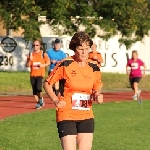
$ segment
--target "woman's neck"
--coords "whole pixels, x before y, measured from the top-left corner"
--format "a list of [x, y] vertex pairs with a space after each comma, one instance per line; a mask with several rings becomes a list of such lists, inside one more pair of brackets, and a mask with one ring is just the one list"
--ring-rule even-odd
[[81, 60], [75, 57], [76, 58], [74, 58], [77, 63], [80, 67], [84, 67], [87, 63], [87, 61], [85, 60]]
[[92, 53], [97, 53], [97, 51], [96, 50], [92, 50]]
[[137, 61], [138, 58], [133, 58], [134, 61]]
[[80, 61], [76, 63], [81, 67], [83, 67], [88, 63], [86, 61]]
[[32, 52], [37, 53], [41, 52], [39, 51], [41, 50], [35, 50]]

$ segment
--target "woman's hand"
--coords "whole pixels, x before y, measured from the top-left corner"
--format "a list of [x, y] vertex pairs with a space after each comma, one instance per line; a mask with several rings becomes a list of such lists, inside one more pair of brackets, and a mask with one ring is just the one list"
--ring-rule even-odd
[[91, 96], [92, 96], [92, 100], [97, 101], [99, 103], [103, 103], [103, 95], [98, 92], [100, 91], [94, 91]]
[[100, 94], [98, 95], [97, 96], [97, 102], [99, 103], [103, 103], [103, 96], [104, 95]]
[[146, 77], [146, 76], [145, 72], [143, 75], [142, 73], [142, 77]]
[[126, 74], [129, 75], [131, 73], [128, 71], [126, 71]]
[[56, 100], [58, 101], [54, 101], [55, 106], [59, 108], [64, 108], [66, 106], [66, 102], [62, 100]]
[[45, 64], [41, 64], [37, 65], [37, 67], [41, 68], [45, 67]]
[[53, 59], [55, 60], [51, 60], [52, 65], [53, 64], [56, 64], [57, 62], [57, 60]]

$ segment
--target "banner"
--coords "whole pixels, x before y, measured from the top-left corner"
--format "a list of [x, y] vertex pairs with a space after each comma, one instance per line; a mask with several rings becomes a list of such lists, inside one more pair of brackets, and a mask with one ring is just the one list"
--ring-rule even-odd
[[[145, 37], [144, 41], [135, 43], [128, 51], [125, 46], [120, 46], [120, 44], [118, 41], [119, 38], [116, 36], [106, 41], [105, 41], [99, 38], [94, 38], [93, 40], [97, 45], [97, 51], [101, 53], [104, 60], [104, 63], [102, 63], [101, 70], [103, 72], [125, 73], [126, 73], [126, 68], [127, 58], [131, 58], [131, 54], [132, 50], [137, 50], [139, 54], [139, 58], [143, 60], [144, 61], [146, 65], [148, 70], [150, 69], [150, 63], [149, 59], [150, 53], [150, 39], [149, 37]], [[0, 37], [0, 70], [3, 71], [29, 71], [29, 67], [27, 69], [25, 65], [27, 56], [32, 50], [32, 43], [31, 41], [27, 41], [21, 37]], [[73, 51], [69, 49], [69, 44], [71, 37], [58, 37], [61, 41], [61, 49], [69, 56], [73, 55], [74, 53]], [[53, 47], [54, 41], [57, 37], [43, 37], [43, 42], [46, 49], [47, 50]], [[148, 75], [149, 71], [147, 71]]]

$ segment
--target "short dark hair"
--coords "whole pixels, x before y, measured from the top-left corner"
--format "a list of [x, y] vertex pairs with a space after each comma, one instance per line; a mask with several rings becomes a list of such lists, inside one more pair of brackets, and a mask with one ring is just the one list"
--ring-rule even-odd
[[76, 47], [78, 46], [82, 46], [82, 43], [86, 42], [88, 46], [89, 45], [91, 47], [93, 43], [93, 42], [90, 38], [88, 34], [82, 31], [75, 33], [71, 39], [69, 46], [69, 50], [70, 49], [74, 51], [76, 51]]
[[60, 39], [56, 38], [54, 42], [56, 44], [60, 43]]

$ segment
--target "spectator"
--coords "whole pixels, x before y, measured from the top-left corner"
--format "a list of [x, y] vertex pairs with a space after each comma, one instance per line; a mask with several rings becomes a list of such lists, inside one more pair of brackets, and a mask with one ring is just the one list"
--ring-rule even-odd
[[[143, 77], [145, 74], [146, 67], [144, 63], [141, 59], [138, 59], [138, 52], [135, 50], [133, 50], [132, 53], [132, 58], [128, 60], [126, 67], [127, 76], [128, 74], [129, 76], [129, 80], [131, 87], [134, 91], [134, 93], [133, 100], [137, 100], [140, 95], [141, 91], [142, 90], [138, 90], [138, 84], [140, 81], [142, 77], [142, 72], [140, 67], [143, 66], [144, 68]], [[130, 67], [130, 71], [129, 72], [128, 67]]]
[[[103, 102], [103, 96], [99, 92], [99, 88], [102, 86], [100, 69], [95, 61], [88, 59], [88, 55], [90, 50], [90, 48], [93, 43], [89, 36], [84, 32], [77, 32], [73, 36], [69, 45], [69, 49], [73, 50], [75, 53], [75, 55], [67, 58], [60, 62], [55, 68], [53, 72], [49, 75], [44, 83], [44, 88], [46, 92], [50, 98], [54, 103], [56, 107], [56, 113], [57, 125], [60, 141], [61, 139], [62, 149], [65, 150], [76, 150], [76, 139], [79, 149], [80, 150], [91, 150], [92, 146], [94, 127], [94, 118], [92, 108], [92, 100], [96, 100], [99, 104]], [[59, 80], [64, 80], [64, 90], [59, 98], [53, 91], [52, 85]]]
[[[60, 49], [60, 39], [56, 38], [54, 42], [54, 48], [49, 49], [47, 52], [48, 55], [51, 61], [51, 65], [50, 63], [48, 74], [50, 74], [53, 70], [57, 63], [63, 59], [66, 58], [66, 54]], [[59, 86], [59, 81], [55, 83], [54, 86], [53, 90], [55, 91], [56, 95], [58, 95], [59, 91], [60, 93]]]
[[38, 40], [38, 39], [33, 42], [33, 51], [27, 56], [26, 67], [30, 67], [30, 80], [32, 87], [34, 97], [37, 103], [36, 104], [36, 109], [40, 109], [43, 105], [44, 107], [44, 101], [42, 95], [42, 80], [45, 75], [45, 67], [49, 65], [50, 63], [50, 61], [48, 55], [42, 51], [42, 47], [41, 42], [42, 44], [41, 40]]

